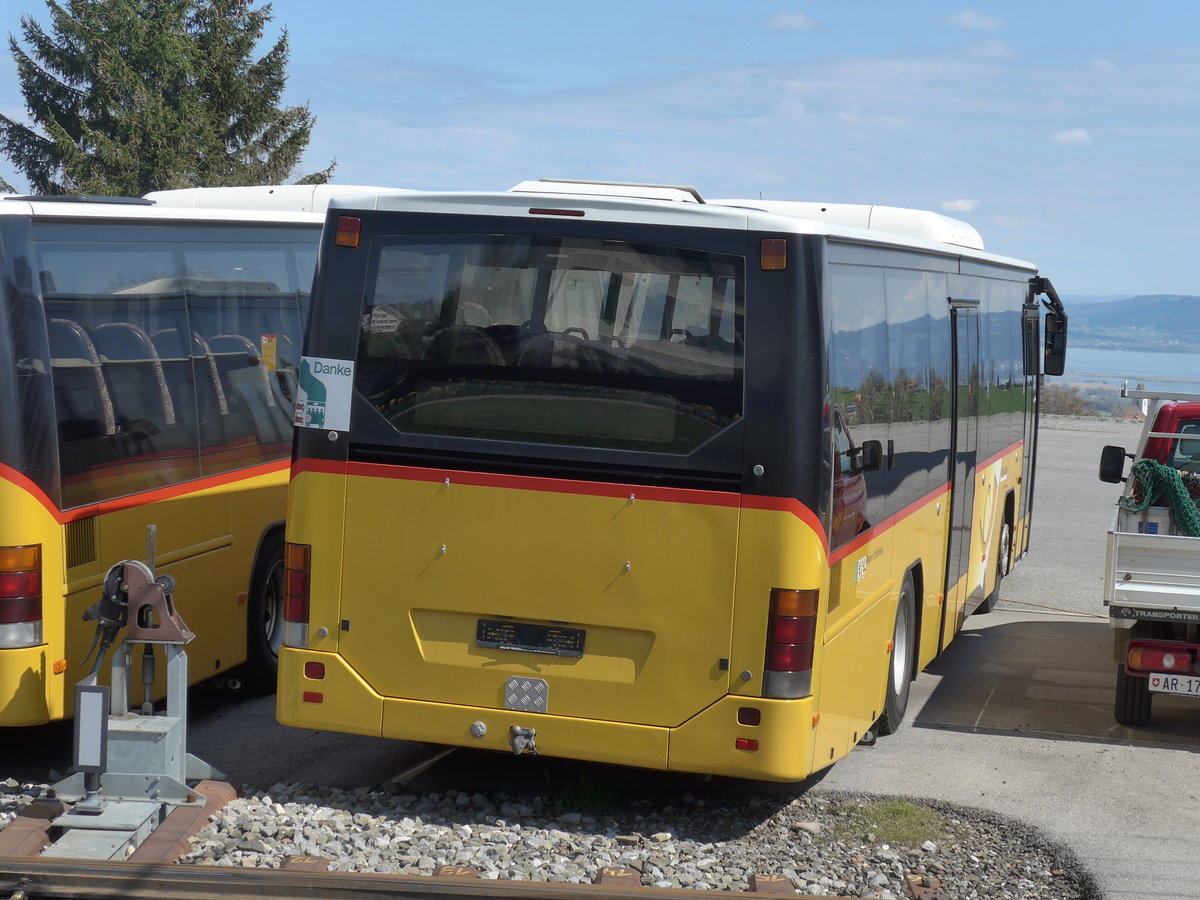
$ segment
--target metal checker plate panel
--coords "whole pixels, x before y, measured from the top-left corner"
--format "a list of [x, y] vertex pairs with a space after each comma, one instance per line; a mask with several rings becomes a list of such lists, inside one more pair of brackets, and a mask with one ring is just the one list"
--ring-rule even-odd
[[505, 687], [505, 709], [527, 712], [544, 713], [548, 712], [548, 683], [543, 679], [523, 677], [512, 677], [507, 680]]

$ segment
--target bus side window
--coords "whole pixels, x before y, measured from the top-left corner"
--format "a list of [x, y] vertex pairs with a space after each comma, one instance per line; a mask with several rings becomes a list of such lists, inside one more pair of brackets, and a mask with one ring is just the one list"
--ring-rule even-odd
[[111, 435], [115, 433], [115, 418], [111, 396], [104, 378], [99, 357], [90, 338], [81, 326], [72, 320], [63, 318], [51, 318], [49, 322], [49, 337], [51, 360], [60, 430], [60, 440], [70, 442], [81, 438]]
[[161, 359], [149, 335], [139, 326], [130, 322], [108, 322], [96, 326], [93, 332], [97, 349], [101, 355], [110, 383], [114, 385], [114, 393], [121, 405], [117, 411], [127, 429], [132, 422], [145, 422], [147, 427], [175, 425], [176, 421], [174, 402], [166, 380]]

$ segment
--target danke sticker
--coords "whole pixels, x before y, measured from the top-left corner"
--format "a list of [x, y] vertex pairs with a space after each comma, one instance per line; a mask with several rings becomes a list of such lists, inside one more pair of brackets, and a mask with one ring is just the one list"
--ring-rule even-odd
[[301, 361], [294, 419], [294, 426], [348, 432], [353, 384], [354, 361], [350, 360], [319, 358], [304, 356]]

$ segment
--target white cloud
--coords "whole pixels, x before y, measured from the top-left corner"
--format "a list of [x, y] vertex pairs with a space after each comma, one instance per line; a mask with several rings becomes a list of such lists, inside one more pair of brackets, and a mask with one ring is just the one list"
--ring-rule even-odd
[[997, 30], [1003, 27], [1004, 22], [1000, 19], [975, 10], [967, 9], [948, 17], [946, 21], [959, 27], [971, 29]]
[[969, 213], [978, 206], [980, 201], [975, 199], [963, 198], [959, 198], [953, 200], [943, 201], [941, 205], [942, 210], [946, 212], [959, 213]]
[[1102, 57], [1096, 57], [1091, 61], [1091, 66], [1094, 71], [1101, 72], [1108, 72], [1115, 71], [1117, 67], [1112, 61]]
[[1013, 54], [1008, 45], [1001, 41], [996, 40], [988, 41], [972, 46], [969, 51], [970, 55], [980, 58], [991, 59], [1007, 59], [1012, 58]]
[[1090, 142], [1090, 136], [1087, 130], [1082, 128], [1074, 128], [1076, 129], [1060, 130], [1053, 135], [1053, 140], [1058, 143], [1073, 145], [1082, 145]]
[[767, 22], [767, 27], [773, 30], [805, 30], [813, 27], [813, 21], [803, 13], [778, 13]]

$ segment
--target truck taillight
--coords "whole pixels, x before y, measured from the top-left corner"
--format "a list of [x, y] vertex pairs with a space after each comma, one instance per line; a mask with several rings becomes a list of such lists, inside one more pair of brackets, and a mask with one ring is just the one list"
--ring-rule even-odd
[[283, 641], [285, 645], [295, 647], [306, 647], [308, 642], [310, 607], [311, 565], [311, 546], [288, 542], [285, 547], [285, 582], [284, 627]]
[[1126, 650], [1126, 666], [1128, 671], [1140, 673], [1155, 672], [1170, 672], [1192, 674], [1196, 671], [1196, 663], [1197, 653], [1200, 649], [1197, 645], [1180, 642], [1164, 642], [1132, 640], [1128, 642]]
[[16, 649], [37, 646], [42, 643], [42, 577], [40, 544], [14, 547], [0, 547], [0, 648]]
[[774, 698], [799, 698], [811, 695], [811, 681], [819, 592], [815, 590], [796, 590], [775, 588], [771, 590], [764, 673], [763, 695]]

